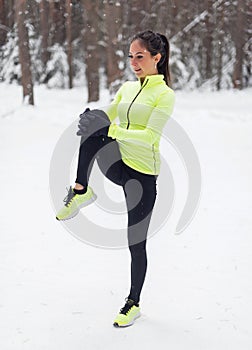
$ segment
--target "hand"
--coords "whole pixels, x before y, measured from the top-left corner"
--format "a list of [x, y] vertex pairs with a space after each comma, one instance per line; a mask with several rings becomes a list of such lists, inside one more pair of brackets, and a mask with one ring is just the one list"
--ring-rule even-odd
[[88, 107], [80, 116], [80, 120], [79, 121], [77, 135], [79, 136], [83, 136], [87, 137], [92, 136], [96, 136], [107, 135], [108, 133], [108, 129], [110, 125], [110, 121], [107, 115], [104, 111], [96, 109], [91, 111]]

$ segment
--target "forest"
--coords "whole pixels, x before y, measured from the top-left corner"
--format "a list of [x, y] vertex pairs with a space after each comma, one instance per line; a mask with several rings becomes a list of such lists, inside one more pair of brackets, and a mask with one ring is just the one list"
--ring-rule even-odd
[[75, 86], [83, 86], [88, 92], [88, 101], [99, 101], [101, 87], [105, 87], [113, 95], [122, 81], [134, 78], [128, 63], [128, 53], [130, 38], [138, 31], [149, 29], [164, 34], [169, 38], [171, 55], [170, 66], [172, 77], [172, 86], [175, 90], [182, 89], [243, 89], [252, 85], [251, 72], [252, 53], [251, 24], [252, 4], [250, 0], [227, 1], [223, 0], [150, 0], [146, 1], [134, 0], [123, 1], [109, 0], [0, 0], [0, 82], [21, 84], [23, 88], [23, 97], [30, 104], [34, 104], [34, 85], [43, 84], [50, 88], [70, 89]]

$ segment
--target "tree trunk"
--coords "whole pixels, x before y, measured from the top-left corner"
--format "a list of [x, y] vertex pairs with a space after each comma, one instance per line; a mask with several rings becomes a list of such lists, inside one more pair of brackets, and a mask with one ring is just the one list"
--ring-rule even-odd
[[7, 27], [12, 28], [13, 28], [15, 22], [15, 18], [14, 3], [15, 0], [7, 0], [9, 1], [4, 1], [5, 5], [5, 13], [6, 17], [5, 19]]
[[49, 25], [48, 21], [49, 15], [49, 4], [47, 0], [41, 0], [40, 5], [39, 3], [40, 17], [40, 29], [42, 38], [41, 49], [41, 55], [43, 66], [45, 67], [49, 59], [48, 44], [49, 46]]
[[171, 12], [172, 17], [171, 26], [171, 31], [170, 36], [172, 36], [176, 34], [180, 29], [181, 28], [180, 23], [181, 19], [180, 16], [181, 0], [174, 0], [172, 1]]
[[99, 39], [98, 30], [98, 24], [100, 20], [98, 16], [98, 0], [83, 0], [84, 14], [84, 38], [85, 52], [86, 74], [88, 90], [88, 102], [97, 101], [99, 100], [99, 87], [100, 83], [99, 76], [99, 54], [98, 37]]
[[71, 0], [66, 0], [66, 17], [67, 15], [66, 24], [66, 31], [67, 45], [67, 49], [68, 67], [69, 85], [69, 89], [72, 89], [73, 85], [72, 80], [73, 73], [72, 72], [72, 9]]
[[54, 15], [55, 11], [54, 0], [49, 0], [49, 46], [53, 46], [55, 37], [55, 20], [54, 22], [55, 13]]
[[143, 27], [148, 28], [150, 28], [150, 26], [152, 22], [151, 16], [152, 14], [152, 9], [151, 11], [152, 5], [152, 1], [150, 0], [148, 1], [142, 2], [142, 7], [143, 18], [142, 23]]
[[217, 81], [216, 85], [218, 92], [221, 88], [222, 75], [223, 63], [223, 50], [224, 30], [224, 11], [223, 4], [220, 4], [220, 5], [217, 12], [217, 24], [218, 22], [217, 31], [218, 34], [217, 37], [218, 42], [217, 43], [218, 47], [217, 52]]
[[65, 20], [64, 16], [65, 12], [65, 1], [67, 0], [58, 0], [56, 3], [55, 0], [48, 0], [50, 1], [49, 6], [49, 13], [51, 25], [50, 36], [50, 42], [52, 46], [56, 43], [63, 44], [65, 40]]
[[244, 16], [243, 9], [244, 3], [243, 5], [243, 0], [238, 0], [237, 5], [236, 29], [235, 34], [235, 40], [236, 58], [234, 67], [233, 78], [233, 82], [234, 88], [241, 89], [242, 89], [243, 85], [242, 72], [243, 63], [244, 55], [243, 51], [244, 39], [244, 30], [243, 26], [244, 26], [243, 20]]
[[120, 80], [122, 76], [122, 71], [119, 67], [120, 57], [115, 53], [118, 49], [120, 38], [123, 35], [120, 33], [121, 23], [121, 4], [117, 5], [117, 2], [106, 1], [105, 8], [105, 17], [106, 35], [107, 33], [106, 42], [106, 59], [107, 81], [108, 87], [112, 95], [118, 88], [118, 84], [116, 84], [116, 81]]
[[244, 10], [244, 28], [245, 36], [244, 41], [245, 41], [243, 49], [244, 55], [244, 72], [243, 70], [244, 82], [243, 87], [249, 87], [249, 84], [251, 80], [252, 72], [252, 40], [251, 35], [252, 25], [251, 20], [252, 8], [252, 4], [251, 0], [246, 0]]
[[142, 15], [141, 10], [143, 9], [143, 5], [141, 0], [132, 0], [130, 1], [131, 9], [129, 21], [129, 25], [131, 30], [131, 35], [145, 29], [142, 28], [143, 13]]
[[25, 22], [26, 4], [26, 0], [16, 0], [15, 3], [16, 18], [18, 33], [19, 58], [21, 66], [21, 81], [23, 89], [23, 98], [25, 101], [28, 97], [28, 102], [30, 105], [34, 105], [33, 87], [31, 69], [31, 62], [29, 48], [29, 42], [28, 31]]
[[213, 30], [213, 18], [212, 7], [213, 1], [211, 0], [207, 0], [207, 9], [208, 13], [205, 20], [206, 29], [205, 38], [203, 41], [203, 46], [205, 49], [205, 58], [204, 71], [205, 75], [204, 78], [206, 79], [210, 79], [212, 75], [211, 63], [212, 57], [212, 50]]
[[6, 40], [6, 37], [8, 29], [6, 21], [5, 0], [0, 0], [0, 46], [4, 45]]

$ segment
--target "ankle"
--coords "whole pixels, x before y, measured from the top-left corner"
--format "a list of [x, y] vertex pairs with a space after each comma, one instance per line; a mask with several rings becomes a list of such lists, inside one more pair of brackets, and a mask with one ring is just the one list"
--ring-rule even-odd
[[134, 305], [138, 307], [139, 305], [139, 300], [137, 301], [134, 299], [130, 297], [128, 297], [127, 300], [128, 301]]
[[76, 186], [73, 190], [75, 194], [79, 194], [79, 195], [87, 193], [86, 192], [86, 187], [85, 189], [82, 185], [82, 188], [76, 188]]
[[75, 183], [74, 191], [75, 190], [83, 190], [84, 188], [84, 186], [83, 185], [79, 183]]

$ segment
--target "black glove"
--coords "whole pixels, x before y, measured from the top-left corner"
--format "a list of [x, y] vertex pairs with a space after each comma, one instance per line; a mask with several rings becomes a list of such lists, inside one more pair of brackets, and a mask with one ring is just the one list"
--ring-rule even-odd
[[107, 115], [104, 111], [96, 109], [92, 110], [91, 111], [88, 107], [79, 117], [80, 117], [77, 134], [79, 136], [89, 137], [90, 136], [99, 136], [103, 135], [104, 136], [108, 134], [108, 130], [110, 125], [110, 121]]

